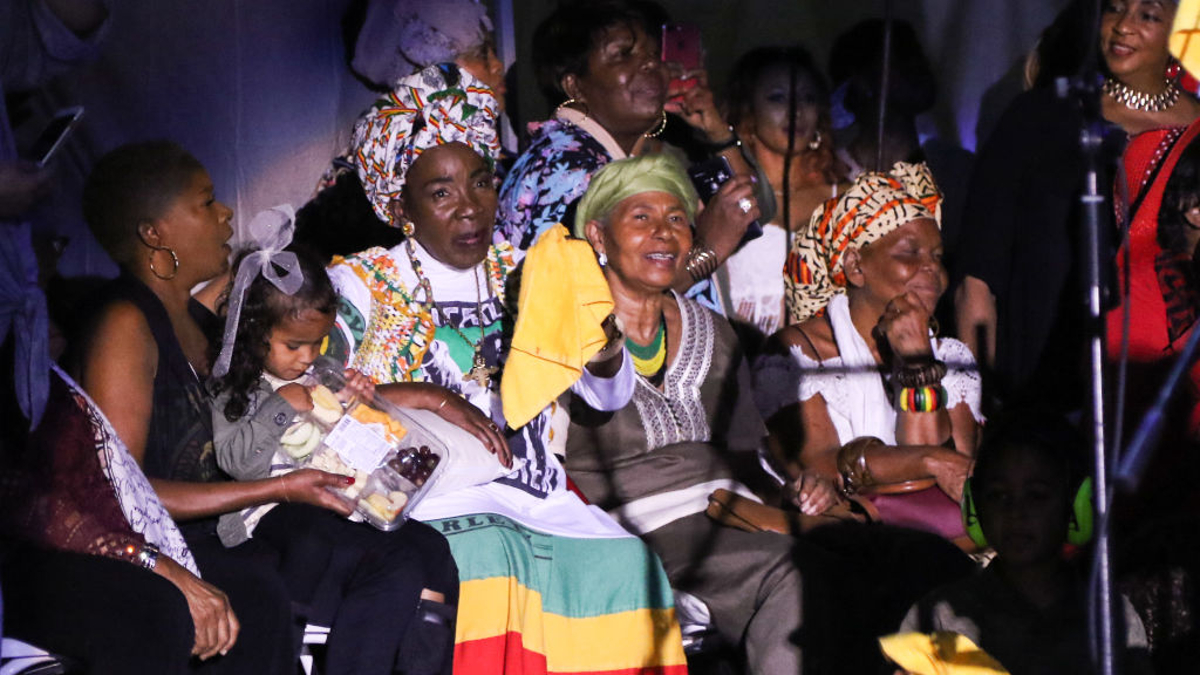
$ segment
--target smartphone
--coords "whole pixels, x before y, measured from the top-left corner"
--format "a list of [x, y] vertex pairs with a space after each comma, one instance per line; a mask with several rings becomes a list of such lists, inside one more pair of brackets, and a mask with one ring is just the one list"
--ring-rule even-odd
[[[718, 155], [689, 167], [688, 174], [702, 201], [707, 204], [725, 182], [731, 179], [734, 173], [727, 159], [723, 156]], [[756, 219], [748, 225], [742, 239], [739, 243], [738, 248], [753, 240], [762, 236], [763, 232], [761, 224]]]
[[[698, 70], [703, 67], [703, 51], [699, 26], [695, 24], [677, 23], [677, 24], [663, 24], [661, 37], [662, 53], [661, 61], [668, 64], [675, 64], [682, 73]], [[686, 91], [697, 86], [697, 79], [693, 77], [687, 78], [672, 78], [667, 89], [673, 99], [677, 99]]]
[[25, 154], [25, 159], [35, 163], [40, 167], [46, 166], [56, 153], [70, 133], [77, 126], [84, 113], [83, 107], [73, 107], [61, 110], [56, 113]]

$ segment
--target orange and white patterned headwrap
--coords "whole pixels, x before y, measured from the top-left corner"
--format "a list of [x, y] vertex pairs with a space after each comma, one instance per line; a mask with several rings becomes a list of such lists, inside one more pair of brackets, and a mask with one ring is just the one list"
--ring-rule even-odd
[[836, 293], [844, 292], [846, 283], [843, 267], [843, 255], [849, 247], [863, 248], [913, 220], [931, 217], [941, 226], [941, 195], [926, 165], [897, 162], [889, 173], [864, 173], [841, 195], [827, 201], [815, 210], [807, 227], [794, 239], [784, 270], [786, 304], [790, 323], [798, 323], [820, 313]]
[[409, 168], [427, 148], [459, 141], [468, 145], [492, 165], [499, 153], [500, 145], [496, 127], [498, 104], [492, 90], [469, 73], [453, 64], [441, 64], [426, 68], [397, 82], [390, 93], [377, 101], [356, 123], [350, 147], [350, 159], [376, 214], [382, 221], [397, 227], [391, 214], [390, 202], [400, 196]]

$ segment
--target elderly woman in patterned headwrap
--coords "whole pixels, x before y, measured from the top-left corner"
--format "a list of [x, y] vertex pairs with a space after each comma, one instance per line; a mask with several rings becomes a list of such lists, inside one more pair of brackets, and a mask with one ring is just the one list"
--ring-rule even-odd
[[[355, 45], [351, 67], [372, 89], [385, 95], [402, 79], [412, 77], [423, 69], [440, 64], [455, 64], [460, 69], [462, 89], [489, 90], [495, 101], [493, 116], [505, 108], [505, 68], [496, 53], [492, 27], [487, 8], [480, 0], [370, 0]], [[344, 255], [375, 246], [391, 247], [404, 239], [396, 223], [374, 211], [355, 170], [353, 158], [347, 154], [336, 157], [321, 179], [312, 198], [297, 214], [294, 241], [329, 260], [335, 255]]]
[[[772, 432], [772, 455], [779, 470], [787, 475], [810, 469], [837, 480], [845, 492], [867, 495], [885, 522], [925, 529], [959, 541], [963, 531], [957, 505], [976, 444], [980, 415], [980, 381], [970, 351], [955, 339], [938, 338], [932, 315], [948, 281], [941, 259], [940, 197], [926, 166], [897, 163], [890, 173], [864, 173], [846, 193], [819, 208], [789, 254], [785, 275], [790, 326], [776, 335], [777, 354], [761, 359], [755, 376], [760, 407]], [[941, 488], [919, 490], [918, 480]], [[878, 494], [911, 489], [902, 495]]]
[[[400, 226], [409, 236], [391, 249], [377, 247], [334, 261], [329, 273], [342, 300], [330, 350], [373, 379], [388, 396], [388, 383], [403, 383], [404, 404], [432, 409], [482, 437], [514, 470], [499, 480], [424, 499], [411, 514], [445, 534], [458, 565], [461, 581], [454, 671], [463, 673], [616, 671], [666, 673], [685, 672], [686, 666], [670, 590], [658, 559], [637, 538], [569, 491], [561, 461], [564, 412], [552, 404], [519, 429], [509, 429], [499, 400], [498, 371], [504, 361], [507, 281], [520, 256], [507, 244], [493, 245], [497, 194], [491, 167], [498, 149], [494, 127], [496, 101], [488, 90], [468, 86], [455, 66], [443, 64], [405, 78], [358, 121], [353, 140], [355, 169], [378, 216]], [[618, 409], [629, 400], [633, 370], [617, 347], [590, 363], [572, 390], [601, 410]]]

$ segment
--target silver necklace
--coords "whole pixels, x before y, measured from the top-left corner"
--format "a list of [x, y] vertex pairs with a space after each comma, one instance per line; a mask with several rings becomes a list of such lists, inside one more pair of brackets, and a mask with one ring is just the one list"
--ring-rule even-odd
[[1102, 89], [1103, 93], [1129, 109], [1147, 112], [1160, 112], [1171, 108], [1178, 100], [1181, 91], [1173, 79], [1164, 79], [1165, 89], [1157, 94], [1148, 94], [1134, 89], [1111, 77], [1105, 80]]

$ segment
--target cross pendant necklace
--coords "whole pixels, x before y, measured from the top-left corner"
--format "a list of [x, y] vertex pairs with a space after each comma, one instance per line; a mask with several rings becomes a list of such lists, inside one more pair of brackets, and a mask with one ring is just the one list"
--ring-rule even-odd
[[[462, 381], [474, 381], [482, 388], [486, 390], [490, 388], [491, 376], [497, 372], [498, 368], [486, 364], [482, 351], [484, 341], [486, 337], [482, 307], [482, 296], [477, 268], [474, 276], [477, 292], [477, 314], [479, 323], [480, 335], [478, 342], [474, 343], [472, 365], [469, 371], [463, 375]], [[488, 275], [486, 259], [482, 265], [484, 275]], [[470, 344], [465, 335], [457, 328], [453, 329]], [[489, 278], [489, 300], [491, 296], [491, 287]]]
[[480, 385], [484, 390], [490, 387], [491, 376], [495, 374], [498, 370], [496, 367], [487, 365], [481, 352], [481, 349], [476, 348], [473, 358], [471, 369], [462, 377], [462, 381], [473, 381]]

